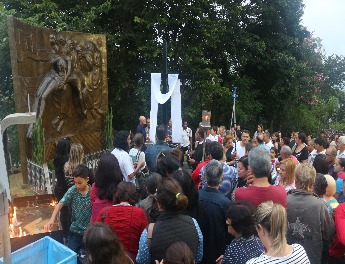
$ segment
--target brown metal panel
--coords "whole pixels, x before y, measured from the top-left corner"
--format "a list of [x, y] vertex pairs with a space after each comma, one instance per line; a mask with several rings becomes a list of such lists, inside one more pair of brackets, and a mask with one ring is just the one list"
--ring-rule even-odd
[[[102, 136], [104, 115], [107, 109], [108, 100], [106, 39], [105, 35], [88, 34], [76, 32], [57, 32], [51, 29], [36, 27], [9, 16], [8, 23], [15, 103], [17, 112], [28, 112], [28, 95], [30, 95], [30, 104], [31, 111], [36, 111], [38, 116], [42, 118], [42, 124], [44, 129], [45, 145], [45, 160], [54, 158], [55, 144], [62, 137], [71, 137], [74, 142], [83, 143], [86, 153], [102, 150]], [[22, 124], [18, 129], [18, 137], [20, 149], [23, 178], [25, 183], [27, 182], [26, 167], [26, 158], [31, 157], [30, 136], [31, 128]]]

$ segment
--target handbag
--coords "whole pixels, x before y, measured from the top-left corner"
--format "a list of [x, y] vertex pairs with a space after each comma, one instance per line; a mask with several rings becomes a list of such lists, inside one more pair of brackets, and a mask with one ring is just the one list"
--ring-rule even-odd
[[[140, 170], [136, 173], [135, 178], [135, 182], [137, 190], [138, 191], [142, 190], [144, 189], [145, 181], [145, 174], [141, 171]], [[138, 151], [137, 155], [136, 156], [136, 162], [138, 163], [139, 158], [141, 153], [141, 151]]]

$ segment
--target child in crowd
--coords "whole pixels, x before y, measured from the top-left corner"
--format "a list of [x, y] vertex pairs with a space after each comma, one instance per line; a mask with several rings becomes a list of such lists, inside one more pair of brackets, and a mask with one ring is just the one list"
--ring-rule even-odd
[[70, 238], [68, 242], [68, 247], [77, 253], [80, 251], [82, 243], [83, 235], [90, 220], [91, 214], [90, 191], [90, 187], [88, 184], [89, 177], [88, 176], [88, 168], [84, 165], [77, 165], [73, 171], [72, 176], [73, 176], [75, 185], [69, 188], [63, 197], [56, 206], [50, 219], [48, 223], [44, 227], [45, 231], [49, 231], [53, 225], [59, 212], [65, 205], [69, 207], [71, 214]]
[[325, 177], [327, 181], [328, 186], [327, 184], [326, 192], [324, 195], [325, 201], [326, 199], [328, 209], [331, 215], [332, 213], [333, 215], [333, 210], [339, 205], [338, 201], [336, 199], [333, 195], [336, 193], [336, 183], [333, 177], [327, 174], [326, 173]]
[[152, 173], [146, 180], [145, 185], [146, 183], [146, 191], [148, 195], [147, 198], [146, 198], [139, 203], [138, 207], [143, 209], [144, 210], [147, 217], [149, 223], [153, 223], [156, 219], [159, 214], [159, 212], [157, 202], [155, 197], [156, 191], [158, 187], [161, 183], [162, 182], [162, 178], [160, 174], [156, 173]]

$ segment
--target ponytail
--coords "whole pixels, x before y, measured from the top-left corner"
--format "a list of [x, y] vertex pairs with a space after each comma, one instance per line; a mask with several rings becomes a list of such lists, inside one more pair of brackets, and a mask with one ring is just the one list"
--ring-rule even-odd
[[157, 200], [157, 201], [164, 210], [169, 211], [181, 211], [185, 209], [188, 205], [188, 198], [182, 193], [182, 189], [180, 185], [176, 180], [171, 177], [168, 177], [163, 180], [162, 184], [158, 187], [156, 196]]
[[177, 193], [176, 196], [176, 207], [178, 211], [181, 211], [185, 209], [188, 205], [188, 198], [182, 193]]
[[287, 217], [285, 208], [279, 204], [276, 204], [271, 201], [266, 201], [268, 202], [261, 203], [254, 214], [254, 220], [256, 225], [260, 224], [269, 234], [272, 249], [276, 252], [281, 252], [286, 244]]

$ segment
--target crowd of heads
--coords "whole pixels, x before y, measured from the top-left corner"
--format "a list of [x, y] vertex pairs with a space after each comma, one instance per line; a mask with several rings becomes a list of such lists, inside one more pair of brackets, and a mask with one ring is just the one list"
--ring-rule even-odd
[[[303, 133], [293, 132], [290, 137], [282, 137], [280, 132], [273, 132], [265, 131], [263, 125], [259, 124], [254, 138], [250, 140], [250, 132], [246, 130], [225, 131], [225, 126], [212, 126], [209, 132], [213, 137], [218, 134], [222, 135], [222, 144], [215, 141], [205, 143], [205, 158], [209, 160], [204, 169], [207, 186], [213, 188], [218, 188], [224, 178], [223, 169], [224, 151], [236, 144], [236, 137], [245, 147], [246, 155], [236, 160], [238, 177], [245, 181], [250, 174], [256, 179], [267, 178], [271, 180], [272, 160], [278, 160], [281, 185], [295, 185], [297, 189], [316, 193], [319, 197], [335, 195], [336, 189], [336, 183], [334, 178], [328, 174], [330, 166], [334, 166], [334, 172], [345, 172], [345, 158], [336, 159], [337, 151], [345, 151], [345, 136], [333, 135], [325, 138], [325, 133], [314, 139]], [[181, 168], [181, 152], [175, 149], [160, 152], [156, 159], [156, 172], [150, 174], [145, 181], [145, 187], [148, 195], [154, 195], [156, 203], [156, 212], [163, 211], [175, 212], [192, 211], [198, 207], [198, 190], [189, 172]], [[251, 204], [243, 201], [236, 201], [231, 204], [226, 214], [226, 221], [229, 233], [235, 236], [239, 235], [247, 239], [255, 234], [261, 237], [267, 233], [271, 242], [271, 246], [277, 253], [286, 242], [287, 216], [285, 208], [270, 201], [262, 203], [255, 209]], [[118, 204], [125, 203], [135, 205], [138, 201], [137, 185], [123, 181], [123, 177], [118, 159], [111, 153], [105, 152], [100, 157], [95, 175], [95, 185], [98, 189], [97, 195], [99, 199], [111, 200]], [[128, 257], [116, 235], [110, 227], [102, 223], [96, 223], [89, 226], [84, 235], [84, 242], [88, 252], [88, 263], [124, 263], [128, 262]], [[89, 170], [83, 163], [84, 152], [82, 144], [71, 144], [69, 139], [62, 139], [57, 143], [54, 163], [58, 161], [64, 161], [64, 172], [74, 178], [77, 188], [86, 185], [89, 177]], [[186, 243], [178, 241], [168, 246], [163, 258], [165, 263], [196, 263], [193, 253]], [[141, 148], [146, 140], [141, 133], [136, 133], [132, 139], [129, 131], [122, 130], [117, 133], [114, 140], [114, 147], [128, 152], [131, 145]], [[310, 153], [315, 150], [320, 153], [315, 156], [312, 164], [302, 163], [297, 166], [292, 156], [294, 151], [291, 146], [291, 141], [295, 142], [295, 146], [306, 144]], [[167, 136], [167, 126], [160, 125], [156, 127], [156, 141], [164, 141]], [[205, 127], [198, 127], [195, 133], [195, 140], [203, 142], [207, 133]], [[268, 153], [265, 148], [259, 146], [272, 142], [273, 146]], [[139, 117], [140, 124], [145, 125], [147, 120], [143, 117]], [[183, 127], [187, 128], [187, 123], [183, 122]]]

